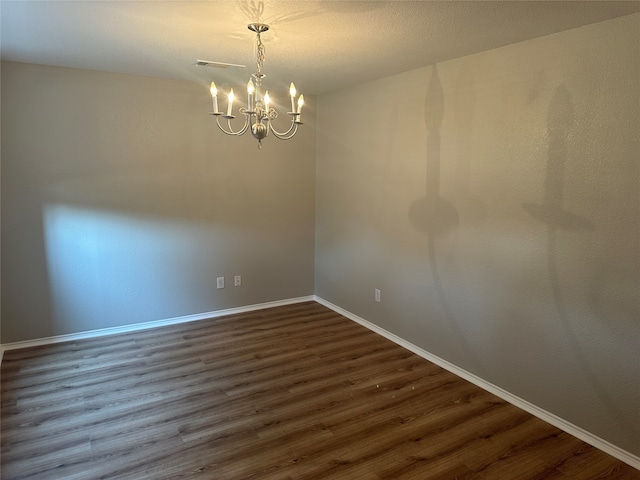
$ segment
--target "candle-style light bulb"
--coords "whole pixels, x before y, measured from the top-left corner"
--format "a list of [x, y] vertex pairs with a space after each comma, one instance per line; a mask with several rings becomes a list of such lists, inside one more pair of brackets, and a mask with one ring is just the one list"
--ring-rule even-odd
[[253, 111], [254, 95], [255, 88], [254, 84], [251, 79], [247, 82], [247, 86], [248, 100], [247, 107], [249, 111]]
[[295, 101], [296, 89], [294, 84], [293, 81], [290, 85], [290, 92], [292, 113], [296, 113], [295, 105]]
[[268, 115], [270, 103], [270, 98], [269, 93], [267, 90], [264, 96], [265, 110]]
[[304, 97], [302, 93], [298, 99], [298, 107], [297, 111], [298, 117], [298, 121], [300, 120], [300, 116], [302, 107], [304, 104]]
[[228, 101], [227, 116], [231, 116], [232, 114], [232, 107], [234, 99], [234, 94], [233, 89], [231, 89], [228, 95]]
[[211, 82], [210, 88], [210, 92], [212, 97], [213, 109], [213, 113], [218, 113], [217, 92], [217, 88], [214, 82]]

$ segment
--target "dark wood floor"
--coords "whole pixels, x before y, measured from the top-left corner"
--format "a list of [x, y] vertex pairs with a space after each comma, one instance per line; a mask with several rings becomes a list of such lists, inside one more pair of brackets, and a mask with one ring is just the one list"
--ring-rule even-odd
[[511, 405], [314, 302], [311, 302], [139, 332], [6, 352], [2, 367], [2, 478], [6, 480], [103, 479], [279, 479], [421, 479], [639, 479], [640, 472]]

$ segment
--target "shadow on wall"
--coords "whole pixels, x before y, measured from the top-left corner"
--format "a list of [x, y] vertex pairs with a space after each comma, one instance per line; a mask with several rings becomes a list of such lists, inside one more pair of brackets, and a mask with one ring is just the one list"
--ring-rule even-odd
[[444, 98], [442, 86], [437, 70], [434, 64], [432, 76], [427, 88], [425, 104], [425, 121], [427, 132], [426, 165], [426, 191], [424, 196], [414, 201], [409, 210], [409, 219], [413, 227], [420, 232], [426, 233], [431, 245], [436, 236], [452, 232], [458, 227], [459, 221], [458, 211], [451, 202], [441, 197], [440, 192], [440, 181], [441, 159], [440, 146], [441, 142], [439, 130], [442, 124], [444, 113]]
[[459, 214], [455, 205], [440, 195], [441, 152], [440, 147], [441, 143], [440, 132], [444, 115], [444, 97], [442, 85], [438, 74], [437, 65], [434, 65], [429, 83], [427, 88], [424, 113], [427, 132], [426, 165], [426, 188], [424, 196], [414, 201], [410, 207], [408, 214], [411, 225], [418, 231], [427, 235], [427, 243], [429, 263], [437, 295], [448, 324], [454, 331], [462, 347], [477, 366], [481, 366], [482, 362], [474, 353], [466, 339], [464, 333], [458, 326], [441, 279], [436, 246], [437, 237], [455, 232], [459, 225]]
[[455, 118], [457, 130], [457, 152], [455, 184], [456, 198], [459, 203], [459, 210], [463, 221], [478, 225], [486, 223], [488, 218], [487, 208], [479, 197], [473, 194], [470, 185], [471, 162], [473, 157], [472, 138], [472, 122], [474, 117], [476, 101], [473, 73], [467, 64], [463, 63], [459, 69], [456, 85], [456, 93], [454, 102], [455, 110]]
[[571, 325], [563, 294], [563, 286], [559, 275], [558, 238], [559, 232], [585, 232], [595, 230], [593, 224], [587, 219], [564, 209], [565, 173], [565, 164], [568, 157], [568, 139], [575, 123], [572, 96], [563, 84], [556, 89], [549, 106], [547, 121], [547, 129], [549, 142], [543, 200], [541, 204], [523, 203], [522, 207], [534, 218], [547, 226], [548, 273], [552, 297], [557, 315], [568, 342], [576, 359], [590, 384], [599, 397], [622, 428], [628, 429], [627, 433], [633, 436], [637, 434], [606, 389], [598, 379]]
[[545, 180], [543, 204], [522, 203], [523, 208], [535, 218], [549, 226], [549, 231], [555, 234], [556, 230], [593, 230], [592, 224], [586, 219], [563, 209], [563, 205], [565, 182], [565, 165], [567, 157], [567, 139], [574, 124], [573, 106], [570, 94], [562, 84], [557, 88], [550, 105], [547, 122], [547, 128], [549, 140], [548, 157]]

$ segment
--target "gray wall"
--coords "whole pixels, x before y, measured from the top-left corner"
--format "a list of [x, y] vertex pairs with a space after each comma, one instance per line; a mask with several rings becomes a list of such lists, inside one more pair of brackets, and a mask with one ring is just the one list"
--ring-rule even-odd
[[[305, 108], [305, 125], [294, 139], [285, 142], [269, 137], [259, 152], [256, 141], [248, 135], [240, 139], [224, 136], [209, 115], [211, 101], [207, 86], [186, 82], [3, 62], [2, 71], [2, 341], [9, 342], [162, 319], [313, 294], [315, 163], [315, 116], [312, 96]], [[226, 289], [216, 290], [216, 276], [226, 276]], [[233, 288], [232, 275], [242, 274], [243, 287]]]
[[[315, 293], [450, 362], [639, 456], [640, 452], [639, 261], [640, 13], [434, 65], [318, 97]], [[374, 287], [382, 290], [382, 303], [374, 303]]]

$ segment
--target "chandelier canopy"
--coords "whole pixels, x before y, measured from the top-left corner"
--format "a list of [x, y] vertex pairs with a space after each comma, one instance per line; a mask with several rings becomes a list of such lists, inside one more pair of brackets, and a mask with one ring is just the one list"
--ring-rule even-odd
[[[272, 126], [272, 120], [278, 117], [278, 113], [271, 105], [271, 99], [268, 91], [263, 91], [262, 80], [267, 76], [261, 72], [265, 58], [265, 49], [261, 39], [261, 33], [268, 31], [269, 25], [258, 23], [248, 24], [248, 29], [256, 33], [256, 73], [252, 74], [247, 86], [247, 108], [242, 107], [238, 110], [245, 117], [244, 126], [235, 132], [231, 125], [231, 120], [235, 118], [233, 114], [233, 104], [235, 97], [233, 89], [229, 90], [226, 113], [220, 112], [218, 108], [218, 91], [215, 83], [211, 82], [210, 90], [212, 97], [213, 110], [210, 114], [215, 116], [217, 125], [225, 134], [237, 136], [241, 136], [249, 130], [258, 141], [258, 148], [262, 148], [262, 140], [271, 133], [279, 139], [290, 139], [297, 133], [298, 127], [301, 123], [301, 110], [304, 103], [304, 97], [301, 93], [296, 99], [296, 89], [294, 84], [290, 83], [291, 111], [286, 113], [291, 116], [291, 124], [288, 130], [284, 132], [279, 132]], [[226, 127], [220, 122], [220, 117], [227, 119]]]

